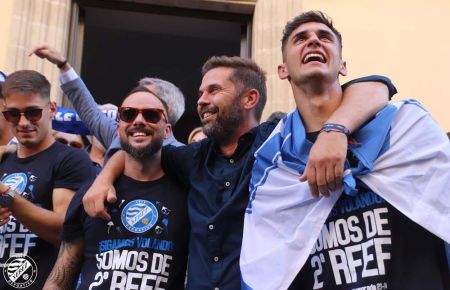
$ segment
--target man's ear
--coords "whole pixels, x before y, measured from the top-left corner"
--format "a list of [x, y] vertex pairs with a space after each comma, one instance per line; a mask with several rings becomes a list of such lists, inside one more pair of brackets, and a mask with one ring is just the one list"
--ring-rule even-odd
[[52, 101], [51, 101], [49, 106], [50, 110], [50, 115], [51, 119], [54, 119], [56, 115], [57, 110], [57, 106], [56, 102]]
[[340, 75], [345, 76], [347, 75], [346, 61], [341, 60], [341, 64], [339, 72]]
[[168, 139], [172, 131], [172, 125], [169, 123], [168, 122], [165, 126], [164, 131], [164, 139]]
[[241, 103], [243, 104], [243, 108], [247, 110], [250, 110], [256, 107], [259, 102], [260, 96], [259, 91], [255, 89], [252, 89], [248, 91], [245, 96], [242, 97]]
[[288, 74], [287, 68], [285, 64], [285, 63], [278, 65], [278, 72], [279, 78], [283, 80], [288, 78], [289, 76], [289, 72]]

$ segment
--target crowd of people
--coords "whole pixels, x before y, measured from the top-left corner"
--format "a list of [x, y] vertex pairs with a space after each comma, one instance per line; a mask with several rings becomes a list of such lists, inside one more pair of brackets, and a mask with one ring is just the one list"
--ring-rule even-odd
[[35, 46], [30, 54], [55, 64], [60, 71], [60, 86], [73, 106], [73, 111], [58, 107], [50, 98], [50, 83], [40, 72], [21, 69], [1, 78], [0, 161], [0, 289], [148, 289], [189, 290], [368, 289], [450, 290], [450, 141], [426, 110], [415, 100], [388, 103], [397, 90], [387, 77], [375, 75], [356, 79], [341, 85], [338, 77], [347, 75], [347, 64], [342, 57], [342, 37], [328, 16], [319, 11], [308, 11], [297, 16], [286, 24], [281, 42], [282, 62], [278, 67], [278, 76], [291, 85], [296, 107], [290, 113], [274, 112], [266, 122], [260, 122], [267, 98], [265, 72], [252, 60], [235, 56], [212, 56], [203, 64], [197, 109], [202, 126], [193, 130], [186, 146], [176, 139], [172, 130], [184, 111], [184, 95], [173, 83], [157, 78], [143, 77], [117, 108], [110, 105], [100, 106], [63, 54], [46, 45]]

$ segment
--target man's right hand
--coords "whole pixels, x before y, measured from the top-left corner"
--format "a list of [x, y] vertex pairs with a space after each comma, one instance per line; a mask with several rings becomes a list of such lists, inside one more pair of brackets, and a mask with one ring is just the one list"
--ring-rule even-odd
[[111, 216], [107, 212], [105, 205], [105, 200], [109, 203], [114, 203], [117, 199], [113, 185], [115, 179], [124, 171], [125, 157], [125, 151], [118, 151], [113, 155], [97, 177], [94, 182], [84, 196], [83, 201], [84, 208], [88, 216], [100, 218], [107, 220], [111, 220]]
[[108, 221], [111, 220], [111, 216], [107, 213], [107, 207], [105, 207], [105, 201], [109, 203], [114, 203], [117, 199], [114, 187], [108, 183], [102, 181], [101, 179], [97, 178], [85, 194], [82, 200], [85, 211], [89, 216], [97, 218], [101, 218]]
[[9, 208], [1, 207], [0, 208], [0, 226], [6, 225], [5, 224], [9, 221], [12, 214]]
[[[62, 54], [53, 48], [45, 44], [34, 47], [29, 54], [29, 56], [33, 55], [34, 54], [40, 58], [42, 59], [46, 59], [52, 63], [58, 65], [63, 63], [67, 60], [66, 59]], [[69, 69], [70, 67], [67, 63], [66, 65], [60, 68], [60, 69], [64, 71]]]

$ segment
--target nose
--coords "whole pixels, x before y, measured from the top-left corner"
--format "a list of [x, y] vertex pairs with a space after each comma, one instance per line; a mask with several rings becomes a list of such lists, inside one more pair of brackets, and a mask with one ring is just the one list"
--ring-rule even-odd
[[209, 95], [206, 91], [202, 93], [199, 98], [197, 102], [197, 105], [201, 107], [201, 106], [206, 105], [209, 103]]
[[308, 37], [308, 41], [307, 45], [310, 46], [320, 46], [320, 41], [318, 37], [315, 33], [313, 33]]
[[134, 123], [144, 123], [145, 121], [145, 120], [141, 112], [140, 111], [133, 122]]
[[23, 112], [20, 112], [20, 115], [18, 123], [19, 126], [25, 126], [29, 124], [30, 122], [25, 116]]

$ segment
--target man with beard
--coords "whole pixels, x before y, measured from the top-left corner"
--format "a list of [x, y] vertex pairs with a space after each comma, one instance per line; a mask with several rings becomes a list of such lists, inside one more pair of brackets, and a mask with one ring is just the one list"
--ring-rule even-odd
[[[242, 237], [244, 212], [248, 201], [248, 189], [254, 153], [269, 135], [276, 123], [259, 123], [266, 100], [265, 74], [251, 59], [223, 56], [210, 58], [204, 65], [202, 72], [203, 78], [200, 86], [197, 110], [208, 138], [184, 147], [164, 147], [161, 160], [164, 172], [190, 188], [188, 197], [189, 215], [191, 226], [187, 288], [195, 290], [206, 289], [225, 289], [234, 290], [240, 288], [240, 278], [239, 259]], [[357, 103], [361, 110], [356, 110], [352, 105], [351, 110], [345, 109], [331, 118], [332, 122], [341, 123], [352, 129], [356, 128], [379, 109], [386, 104], [388, 97], [386, 86], [378, 83], [363, 83], [352, 85], [346, 89], [350, 94], [345, 97], [353, 104]], [[116, 199], [110, 194], [106, 194], [114, 177], [122, 171], [120, 156], [116, 154], [105, 167], [93, 189], [85, 195], [83, 202], [87, 213], [110, 220], [110, 215], [103, 211], [105, 197], [110, 202]], [[321, 159], [341, 154], [340, 150], [346, 151], [347, 138], [343, 134], [332, 132], [322, 136], [324, 144], [332, 144], [332, 146], [324, 146], [328, 152], [317, 151]], [[334, 188], [336, 176], [342, 174], [338, 158], [331, 158], [333, 162], [322, 162], [334, 169], [326, 179], [331, 182], [328, 186], [322, 175], [317, 174], [318, 185], [325, 188]], [[317, 183], [312, 181], [313, 176], [309, 176], [312, 187], [318, 190]], [[313, 165], [311, 173], [322, 172]]]
[[71, 289], [79, 276], [77, 289], [159, 289], [179, 290], [184, 288], [187, 258], [189, 227], [187, 212], [186, 190], [174, 184], [165, 175], [160, 162], [163, 140], [169, 136], [171, 127], [167, 119], [167, 104], [154, 93], [144, 87], [137, 87], [127, 96], [119, 110], [118, 133], [122, 147], [126, 153], [123, 173], [114, 184], [117, 190], [117, 201], [108, 206], [108, 212], [112, 219], [108, 221], [88, 217], [84, 211], [81, 200], [87, 187], [78, 192], [70, 204], [64, 225], [61, 248], [57, 261], [43, 289]]
[[[84, 83], [62, 54], [53, 48], [47, 45], [40, 45], [32, 49], [30, 55], [34, 54], [41, 58], [46, 59], [57, 66], [60, 71], [61, 88], [77, 112], [83, 122], [90, 131], [92, 135], [97, 138], [106, 150], [104, 157], [105, 164], [113, 154], [120, 150], [120, 141], [116, 133], [116, 122], [107, 116], [97, 107], [97, 103]], [[185, 110], [185, 99], [183, 94], [178, 87], [167, 81], [157, 78], [144, 77], [140, 79], [138, 85], [146, 87], [159, 95], [168, 105], [168, 121], [173, 127], [178, 122]], [[169, 137], [164, 140], [164, 145], [183, 146], [174, 136], [171, 130]]]

